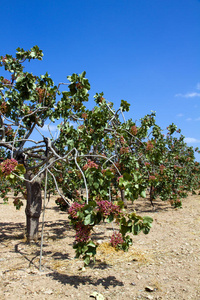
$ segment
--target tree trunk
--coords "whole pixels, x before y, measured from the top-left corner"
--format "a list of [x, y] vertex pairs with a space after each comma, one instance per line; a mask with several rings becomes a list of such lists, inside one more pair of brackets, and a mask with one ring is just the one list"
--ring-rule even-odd
[[[41, 212], [42, 207], [42, 203], [41, 182], [42, 177], [37, 177], [33, 182], [26, 182], [27, 196], [27, 203], [25, 212], [26, 214], [26, 234], [27, 240], [28, 242], [33, 241], [37, 241], [38, 239], [38, 234], [39, 220]], [[30, 176], [26, 176], [26, 178], [30, 180]]]
[[121, 198], [124, 204], [124, 208], [127, 208], [127, 199], [125, 197], [125, 191], [123, 190], [121, 190]]
[[150, 199], [149, 199], [151, 203], [151, 204], [154, 208], [154, 206], [153, 200], [155, 199], [154, 194], [154, 189], [152, 185], [150, 187]]

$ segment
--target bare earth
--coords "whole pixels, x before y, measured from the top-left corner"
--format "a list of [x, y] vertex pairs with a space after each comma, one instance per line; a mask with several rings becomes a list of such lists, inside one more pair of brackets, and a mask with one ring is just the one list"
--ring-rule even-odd
[[[129, 204], [130, 211], [135, 208], [139, 214], [152, 216], [154, 220], [152, 229], [149, 235], [142, 234], [133, 238], [134, 244], [128, 253], [113, 250], [108, 243], [114, 224], [102, 224], [95, 229], [94, 236], [99, 243], [97, 259], [96, 264], [84, 269], [82, 261], [74, 258], [75, 254], [72, 247], [74, 239], [74, 232], [69, 225], [68, 214], [58, 211], [53, 198], [49, 204], [45, 212], [44, 244], [42, 262], [42, 273], [39, 270], [40, 243], [27, 245], [23, 237], [25, 222], [24, 205], [20, 211], [16, 211], [11, 201], [6, 206], [0, 199], [0, 300], [15, 299], [15, 300], [32, 299], [113, 299], [117, 300], [140, 299], [178, 299], [183, 300], [194, 299], [200, 299], [200, 195], [193, 195], [184, 200], [182, 209], [172, 209], [168, 203], [156, 202], [156, 208], [154, 212], [148, 202], [143, 200], [136, 201], [134, 205]], [[96, 298], [90, 295], [96, 291]]]

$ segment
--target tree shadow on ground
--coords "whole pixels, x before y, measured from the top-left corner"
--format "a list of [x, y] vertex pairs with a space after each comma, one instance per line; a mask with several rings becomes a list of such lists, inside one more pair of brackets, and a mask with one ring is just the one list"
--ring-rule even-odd
[[58, 239], [62, 239], [66, 237], [66, 232], [69, 237], [69, 231], [72, 235], [73, 231], [73, 230], [72, 226], [69, 225], [69, 221], [63, 220], [58, 220], [60, 221], [53, 222], [49, 222], [49, 221], [44, 223], [44, 227], [46, 232], [48, 232], [48, 238], [52, 238], [54, 240]]
[[157, 213], [161, 211], [167, 211], [175, 209], [169, 204], [169, 201], [163, 201], [159, 199], [155, 199], [153, 202], [154, 206], [152, 206], [152, 205], [148, 199], [138, 198], [140, 199], [135, 200], [134, 203], [130, 202], [128, 202], [128, 211], [130, 212], [134, 210], [139, 214], [142, 213]]
[[[0, 225], [1, 229], [0, 234], [0, 241], [2, 244], [5, 243], [5, 246], [9, 246], [10, 250], [9, 251], [17, 253], [21, 255], [28, 263], [29, 267], [32, 265], [38, 269], [38, 267], [35, 263], [35, 259], [39, 257], [40, 253], [41, 240], [39, 237], [37, 242], [34, 241], [28, 244], [25, 238], [25, 227], [24, 223], [5, 222], [1, 222]], [[74, 233], [72, 227], [69, 226], [69, 222], [65, 220], [60, 220], [56, 222], [45, 222], [45, 226], [44, 239], [42, 255], [45, 256], [51, 256], [57, 260], [65, 260], [69, 259], [69, 254], [65, 253], [58, 252], [52, 251], [45, 251], [45, 247], [49, 247], [49, 239], [57, 240], [66, 238], [66, 235], [73, 235]], [[41, 233], [39, 230], [39, 236]], [[14, 246], [13, 242], [14, 240]]]
[[[56, 260], [66, 260], [70, 259], [70, 258], [69, 254], [66, 253], [64, 254], [60, 252], [56, 252], [51, 256]], [[45, 252], [43, 255], [45, 256]]]
[[112, 268], [112, 266], [105, 262], [101, 262], [100, 260], [96, 260], [95, 263], [90, 263], [90, 264], [89, 266], [93, 268], [91, 269], [98, 269], [103, 270]]
[[[37, 249], [28, 249], [31, 250], [31, 254], [21, 250], [20, 248], [19, 250], [19, 245], [22, 245], [27, 243], [19, 242], [21, 243], [16, 244], [15, 247], [15, 252], [21, 255], [21, 257], [22, 257], [28, 262], [28, 266], [29, 268], [32, 264], [35, 268], [39, 269], [37, 265], [35, 264], [34, 260], [40, 255], [40, 251]], [[34, 246], [37, 246], [39, 249], [39, 244], [37, 243], [35, 243]], [[45, 252], [47, 253], [49, 252], [47, 251]], [[44, 254], [45, 251], [43, 251]]]
[[24, 236], [24, 223], [16, 223], [8, 222], [10, 223], [3, 222], [1, 223], [0, 224], [1, 231], [0, 234], [0, 241], [9, 240], [15, 240], [22, 239]]
[[[44, 227], [45, 231], [44, 236], [46, 235], [46, 232], [48, 232], [48, 238], [57, 239], [62, 239], [66, 237], [66, 232], [69, 236], [70, 231], [72, 235], [73, 234], [73, 230], [71, 226], [69, 225], [69, 221], [63, 220], [58, 220], [60, 221], [49, 222], [51, 221], [45, 222], [44, 223]], [[16, 240], [23, 239], [24, 237], [25, 229], [25, 225], [24, 223], [2, 222], [0, 224], [1, 231], [0, 232], [0, 241], [9, 240]], [[39, 234], [41, 233], [39, 230]]]
[[106, 289], [107, 289], [111, 286], [113, 287], [120, 286], [124, 286], [123, 282], [118, 280], [117, 280], [115, 276], [111, 276], [103, 277], [99, 279], [92, 279], [91, 276], [85, 276], [71, 275], [61, 274], [57, 272], [53, 272], [53, 273], [48, 274], [48, 276], [54, 278], [52, 279], [56, 280], [65, 285], [70, 285], [76, 288], [82, 284], [83, 285], [89, 284], [95, 286], [101, 285]]
[[[29, 264], [29, 268], [32, 265], [36, 267], [38, 270], [38, 266], [34, 263], [34, 260], [40, 256], [40, 245], [39, 243], [35, 243], [31, 245], [34, 247], [29, 248], [29, 250], [27, 254], [27, 249], [22, 249], [18, 246], [22, 246], [26, 244], [25, 242], [21, 242], [15, 245], [15, 252], [20, 254]], [[65, 260], [69, 259], [69, 254], [66, 253], [64, 254], [60, 252], [56, 252], [54, 253], [51, 251], [47, 251], [43, 250], [42, 252], [42, 256], [52, 256], [54, 259], [59, 260]], [[43, 244], [43, 247], [47, 247], [48, 245]]]

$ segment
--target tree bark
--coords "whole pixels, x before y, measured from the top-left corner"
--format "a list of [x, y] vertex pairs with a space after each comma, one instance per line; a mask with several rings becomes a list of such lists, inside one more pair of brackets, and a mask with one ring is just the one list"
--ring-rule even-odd
[[[28, 242], [32, 241], [36, 241], [38, 240], [38, 236], [39, 220], [41, 212], [42, 206], [41, 182], [42, 178], [41, 177], [37, 177], [33, 182], [26, 182], [27, 196], [27, 203], [25, 211], [26, 215], [26, 237]], [[31, 176], [29, 175], [27, 179], [31, 180], [30, 179]]]
[[155, 199], [154, 194], [154, 189], [152, 185], [150, 187], [150, 199], [149, 199], [152, 206], [154, 207], [153, 199], [154, 200]]

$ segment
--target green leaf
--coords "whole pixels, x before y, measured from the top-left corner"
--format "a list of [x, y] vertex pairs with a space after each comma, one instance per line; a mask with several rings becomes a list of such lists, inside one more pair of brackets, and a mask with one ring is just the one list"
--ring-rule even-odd
[[82, 245], [79, 246], [81, 253], [83, 253], [87, 252], [88, 248], [87, 244], [86, 246], [85, 244], [82, 248], [81, 246]]
[[90, 263], [90, 256], [86, 256], [84, 259], [84, 264], [87, 265]]
[[93, 187], [94, 185], [95, 189], [98, 189], [99, 187], [99, 183], [98, 182], [94, 182]]
[[24, 75], [21, 75], [17, 77], [16, 82], [17, 83], [19, 83], [24, 80]]
[[25, 174], [26, 170], [23, 164], [18, 164], [16, 168], [16, 170], [20, 171], [20, 173]]
[[146, 198], [146, 191], [144, 189], [140, 194], [141, 197]]
[[146, 223], [147, 223], [151, 224], [153, 221], [153, 219], [152, 218], [148, 216], [144, 216], [143, 218], [143, 222]]
[[150, 228], [149, 227], [145, 227], [144, 229], [143, 227], [143, 232], [144, 234], [148, 234], [150, 230]]
[[94, 257], [96, 254], [96, 250], [97, 246], [90, 240], [88, 244], [87, 243], [88, 249], [87, 251], [86, 254]]
[[134, 172], [133, 176], [136, 183], [138, 178], [137, 176]]
[[84, 224], [85, 225], [87, 226], [88, 225], [93, 225], [94, 223], [94, 216], [92, 214], [89, 214], [85, 217]]
[[111, 178], [115, 177], [114, 176], [113, 172], [111, 170], [107, 169], [104, 174], [105, 175], [107, 176], [105, 177]]
[[134, 224], [132, 227], [132, 232], [134, 235], [138, 235], [142, 229], [140, 224]]
[[78, 211], [77, 214], [77, 216], [81, 219], [85, 218], [84, 217], [84, 213], [82, 211]]
[[96, 252], [96, 248], [90, 247], [89, 248], [87, 252], [87, 255], [91, 256], [95, 256]]
[[122, 109], [122, 111], [127, 111], [128, 113], [130, 105], [127, 101], [123, 100], [121, 100], [121, 105], [120, 105]]
[[93, 241], [89, 241], [88, 245], [87, 243], [88, 248], [89, 246], [92, 247], [96, 247], [96, 246]]
[[14, 174], [11, 174], [7, 176], [11, 179], [14, 179], [15, 178]]
[[123, 176], [124, 180], [132, 181], [130, 180], [132, 180], [132, 176], [128, 173], [124, 173]]
[[120, 227], [120, 231], [123, 236], [128, 232], [131, 232], [131, 227], [125, 226], [126, 225], [121, 225]]
[[106, 219], [105, 221], [109, 223], [111, 223], [114, 219], [114, 218], [113, 214], [110, 214]]

